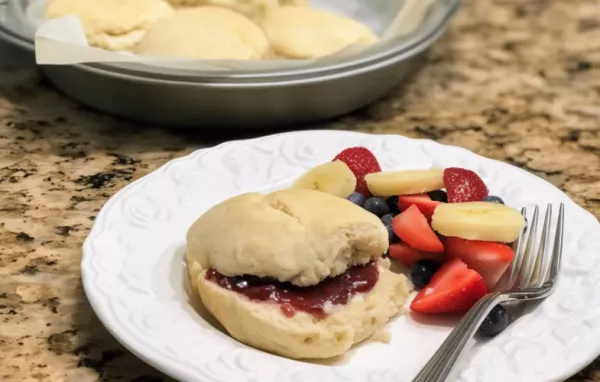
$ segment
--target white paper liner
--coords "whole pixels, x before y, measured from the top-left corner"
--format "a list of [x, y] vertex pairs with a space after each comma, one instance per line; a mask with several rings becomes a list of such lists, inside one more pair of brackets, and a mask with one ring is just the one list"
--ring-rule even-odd
[[37, 63], [43, 65], [69, 65], [83, 63], [136, 63], [173, 69], [190, 69], [206, 71], [258, 70], [274, 70], [299, 68], [317, 63], [324, 63], [355, 55], [366, 49], [373, 49], [375, 45], [382, 44], [391, 39], [409, 35], [417, 29], [425, 17], [429, 8], [437, 0], [406, 0], [402, 1], [386, 0], [312, 0], [311, 7], [331, 11], [354, 19], [366, 25], [381, 37], [380, 41], [367, 47], [355, 45], [328, 56], [310, 60], [198, 60], [167, 57], [154, 57], [137, 55], [126, 52], [114, 52], [89, 46], [78, 16], [67, 16], [46, 21], [43, 16], [47, 0], [33, 0], [26, 10], [26, 18], [37, 30], [35, 34], [35, 50]]

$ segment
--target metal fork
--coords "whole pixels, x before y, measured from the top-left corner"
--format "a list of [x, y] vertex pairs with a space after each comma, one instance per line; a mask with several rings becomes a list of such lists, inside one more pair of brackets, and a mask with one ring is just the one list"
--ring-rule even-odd
[[[504, 275], [502, 292], [489, 293], [478, 302], [465, 316], [412, 382], [441, 382], [445, 381], [467, 343], [473, 336], [491, 310], [499, 303], [511, 301], [525, 301], [543, 299], [552, 294], [556, 285], [561, 263], [564, 223], [564, 206], [561, 202], [556, 226], [553, 246], [549, 249], [549, 241], [552, 212], [552, 205], [548, 205], [537, 251], [534, 250], [537, 233], [539, 206], [535, 207], [532, 220], [529, 226], [523, 230], [515, 244], [515, 256], [511, 265], [511, 271]], [[526, 216], [528, 212], [524, 208], [521, 213]]]

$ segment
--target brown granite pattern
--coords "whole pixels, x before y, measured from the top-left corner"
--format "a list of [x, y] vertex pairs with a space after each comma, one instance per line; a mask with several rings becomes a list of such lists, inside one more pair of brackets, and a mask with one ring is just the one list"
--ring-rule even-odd
[[[170, 380], [134, 357], [115, 341], [99, 323], [83, 295], [79, 271], [81, 244], [102, 204], [120, 188], [171, 159], [240, 134], [210, 135], [186, 132], [171, 133], [156, 127], [135, 125], [91, 112], [59, 95], [31, 69], [13, 69], [0, 62], [0, 381], [120, 381], [153, 382]], [[550, 180], [598, 218], [600, 212], [600, 4], [595, 0], [465, 0], [463, 10], [412, 82], [376, 105], [328, 126], [334, 128], [431, 138], [444, 143], [462, 146], [481, 154], [515, 164]], [[569, 381], [600, 381], [600, 360]]]

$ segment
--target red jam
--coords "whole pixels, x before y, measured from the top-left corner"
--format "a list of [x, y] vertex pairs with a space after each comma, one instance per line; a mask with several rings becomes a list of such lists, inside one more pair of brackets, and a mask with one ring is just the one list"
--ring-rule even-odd
[[306, 287], [300, 287], [270, 279], [247, 275], [232, 277], [227, 277], [210, 268], [206, 274], [206, 279], [214, 282], [224, 288], [241, 294], [254, 301], [267, 301], [280, 304], [282, 313], [289, 317], [293, 317], [296, 311], [303, 311], [322, 319], [326, 316], [325, 307], [327, 302], [337, 305], [344, 305], [356, 294], [369, 292], [374, 286], [378, 279], [379, 274], [376, 262], [371, 262], [365, 265], [353, 266], [341, 275], [323, 280], [317, 285]]

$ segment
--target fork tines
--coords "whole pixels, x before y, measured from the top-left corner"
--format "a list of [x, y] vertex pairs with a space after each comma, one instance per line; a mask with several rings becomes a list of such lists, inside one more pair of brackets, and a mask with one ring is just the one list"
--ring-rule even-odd
[[[554, 235], [554, 241], [551, 245], [552, 204], [547, 206], [542, 227], [541, 237], [538, 237], [539, 206], [535, 206], [531, 220], [523, 230], [514, 245], [515, 255], [511, 268], [510, 275], [507, 285], [507, 290], [534, 288], [540, 288], [547, 283], [549, 288], [553, 287], [560, 268], [564, 225], [564, 204], [561, 202]], [[527, 209], [523, 208], [521, 212], [527, 217]]]

